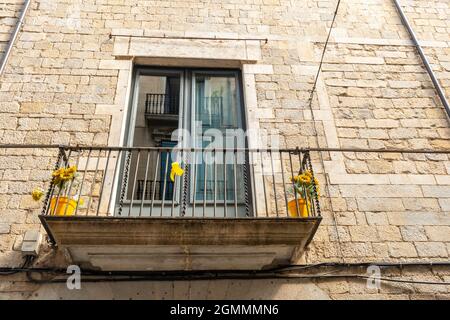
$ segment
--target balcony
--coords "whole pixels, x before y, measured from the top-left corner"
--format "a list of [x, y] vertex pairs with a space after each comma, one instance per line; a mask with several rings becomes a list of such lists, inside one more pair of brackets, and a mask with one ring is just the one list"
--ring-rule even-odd
[[178, 121], [179, 109], [180, 102], [179, 99], [179, 95], [172, 94], [146, 93], [145, 108], [145, 116], [147, 120], [153, 120]]
[[[313, 173], [309, 152], [303, 150], [191, 149], [98, 147], [61, 147], [56, 169], [74, 166], [78, 168], [76, 179], [67, 184], [62, 192], [52, 181], [45, 198], [44, 205], [40, 218], [52, 242], [59, 247], [67, 250], [73, 262], [85, 267], [103, 270], [165, 271], [176, 270], [259, 270], [286, 264], [300, 255], [312, 239], [321, 221], [319, 201], [317, 196], [306, 196], [308, 205], [302, 207], [296, 192], [290, 193], [293, 183], [291, 178], [306, 170]], [[174, 162], [178, 162], [183, 172], [171, 179], [171, 167]]]

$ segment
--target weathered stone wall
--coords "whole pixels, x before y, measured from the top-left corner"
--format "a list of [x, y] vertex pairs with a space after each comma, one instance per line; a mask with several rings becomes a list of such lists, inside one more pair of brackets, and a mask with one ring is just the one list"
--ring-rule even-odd
[[[250, 126], [279, 130], [281, 147], [348, 147], [426, 149], [450, 150], [450, 128], [442, 106], [391, 0], [348, 0], [342, 2], [310, 109], [307, 101], [337, 1], [242, 0], [202, 1], [81, 1], [56, 1], [38, 0], [33, 2], [5, 73], [0, 80], [0, 143], [29, 143], [119, 145], [132, 63], [128, 45], [134, 41], [134, 50], [142, 50], [138, 39], [129, 39], [129, 35], [173, 35], [177, 36], [269, 38], [258, 45], [261, 55], [256, 64], [242, 67]], [[375, 261], [448, 261], [450, 250], [450, 162], [448, 154], [346, 153], [312, 154], [324, 193], [321, 201], [324, 219], [309, 249], [299, 262], [312, 263], [329, 261], [348, 262]], [[124, 298], [167, 297], [213, 298], [219, 291], [229, 298], [449, 298], [449, 286], [383, 284], [380, 291], [370, 291], [361, 280], [218, 281], [133, 284], [129, 286], [87, 284], [82, 292], [68, 292], [63, 286], [31, 284], [23, 274], [0, 278], [0, 298], [11, 298], [108, 297]], [[41, 186], [53, 164], [55, 152], [34, 150], [14, 156], [2, 149], [0, 164], [0, 266], [15, 266], [21, 263], [19, 249], [24, 230], [39, 228], [37, 216], [40, 210], [28, 193], [34, 186]], [[427, 1], [401, 1], [443, 88], [450, 100], [450, 4], [445, 0]], [[447, 268], [388, 270], [382, 274], [434, 281], [450, 280]], [[37, 261], [41, 265], [56, 264], [54, 251], [48, 250]], [[213, 42], [193, 45], [195, 54], [204, 54]], [[5, 5], [8, 12], [17, 10], [21, 1], [8, 0]], [[169, 40], [154, 40], [167, 45], [159, 57], [171, 54]], [[1, 19], [2, 32], [10, 24], [9, 19]], [[236, 49], [228, 48], [230, 54], [240, 54]], [[109, 38], [110, 33], [123, 36]]]
[[2, 0], [0, 3], [0, 53], [3, 54], [6, 46], [10, 39], [11, 34], [18, 19], [19, 18], [20, 10], [23, 6], [24, 0]]

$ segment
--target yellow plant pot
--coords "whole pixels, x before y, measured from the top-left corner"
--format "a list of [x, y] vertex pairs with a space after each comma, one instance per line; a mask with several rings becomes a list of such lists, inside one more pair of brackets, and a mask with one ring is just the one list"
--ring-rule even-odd
[[50, 206], [50, 215], [63, 216], [73, 216], [75, 210], [77, 206], [77, 201], [72, 199], [68, 199], [68, 197], [59, 197], [54, 197], [51, 199]]
[[299, 213], [301, 218], [306, 218], [310, 215], [308, 214], [311, 210], [309, 201], [307, 204], [306, 200], [302, 199], [298, 199], [296, 204], [296, 200], [292, 200], [288, 202], [288, 207], [289, 213], [291, 217], [299, 217]]

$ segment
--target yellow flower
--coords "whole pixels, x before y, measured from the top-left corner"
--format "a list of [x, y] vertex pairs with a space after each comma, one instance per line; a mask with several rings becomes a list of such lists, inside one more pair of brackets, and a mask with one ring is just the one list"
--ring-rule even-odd
[[68, 168], [67, 167], [66, 172], [67, 172], [75, 174], [77, 171], [77, 166], [73, 166]]
[[309, 184], [311, 181], [311, 177], [305, 174], [301, 174], [303, 175], [298, 176], [298, 180], [302, 183]]
[[64, 181], [66, 181], [70, 180], [74, 178], [74, 173], [68, 172], [70, 171], [65, 171], [64, 173], [60, 175], [60, 179]]
[[65, 168], [61, 168], [57, 170], [55, 170], [52, 174], [54, 184], [58, 185], [59, 184], [66, 181], [71, 180], [75, 177], [75, 174], [77, 170], [77, 167], [75, 166], [71, 166], [73, 167]]
[[60, 178], [60, 176], [64, 173], [65, 169], [63, 168], [62, 168], [55, 170], [52, 174], [52, 176], [56, 179]]
[[304, 173], [305, 175], [311, 178], [313, 177], [313, 176], [310, 170], [306, 170]]
[[77, 170], [77, 168], [75, 165], [64, 170], [63, 178], [66, 180], [70, 180], [73, 179]]
[[61, 168], [56, 170], [52, 173], [52, 176], [55, 177], [59, 176], [64, 173], [65, 168]]
[[57, 185], [62, 181], [61, 176], [62, 174], [63, 176], [65, 168], [61, 168], [57, 170], [56, 170], [52, 173], [53, 181], [53, 183]]
[[184, 173], [184, 171], [180, 166], [178, 162], [173, 162], [171, 167], [170, 178], [173, 183], [175, 180], [175, 176], [182, 176]]
[[31, 194], [33, 199], [33, 200], [38, 201], [41, 199], [44, 194], [43, 190], [39, 188], [37, 188], [33, 190]]

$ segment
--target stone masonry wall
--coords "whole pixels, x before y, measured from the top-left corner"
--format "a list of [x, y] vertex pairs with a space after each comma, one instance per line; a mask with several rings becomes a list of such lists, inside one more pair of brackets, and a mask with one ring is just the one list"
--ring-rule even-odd
[[9, 42], [12, 30], [13, 30], [19, 16], [20, 10], [24, 2], [23, 0], [18, 0], [14, 1], [10, 0], [4, 0], [0, 2], [0, 53], [3, 53], [8, 42]]
[[[120, 136], [131, 62], [113, 53], [122, 38], [109, 37], [110, 33], [126, 36], [136, 34], [155, 35], [239, 37], [268, 37], [268, 43], [261, 42], [261, 59], [244, 74], [245, 83], [253, 86], [256, 105], [250, 116], [258, 127], [279, 131], [281, 147], [323, 147], [392, 148], [450, 150], [449, 122], [424, 67], [404, 28], [391, 0], [342, 0], [310, 110], [307, 102], [336, 4], [336, 0], [186, 0], [182, 1], [104, 0], [35, 0], [32, 4], [6, 70], [0, 79], [0, 142], [22, 144], [116, 145]], [[450, 251], [450, 157], [445, 154], [424, 154], [332, 152], [312, 155], [324, 194], [321, 200], [324, 218], [313, 241], [298, 263], [341, 262], [413, 262], [449, 261]], [[350, 279], [326, 280], [277, 280], [178, 282], [133, 284], [126, 287], [115, 284], [88, 284], [79, 292], [68, 292], [64, 286], [31, 284], [23, 274], [0, 276], [0, 298], [199, 298], [258, 298], [327, 299], [378, 298], [389, 299], [450, 298], [449, 286], [383, 284], [380, 290], [367, 289], [364, 281]], [[0, 266], [18, 266], [21, 262], [19, 249], [25, 230], [39, 228], [39, 206], [31, 200], [29, 192], [33, 187], [42, 186], [55, 161], [55, 150], [12, 151], [0, 149]], [[450, 3], [446, 0], [400, 1], [447, 95], [450, 100]], [[450, 269], [434, 267], [384, 271], [383, 276], [400, 276], [417, 280], [450, 281]], [[0, 42], [4, 40], [21, 1], [3, 0], [0, 25]], [[45, 247], [37, 265], [67, 265], [62, 253]]]

